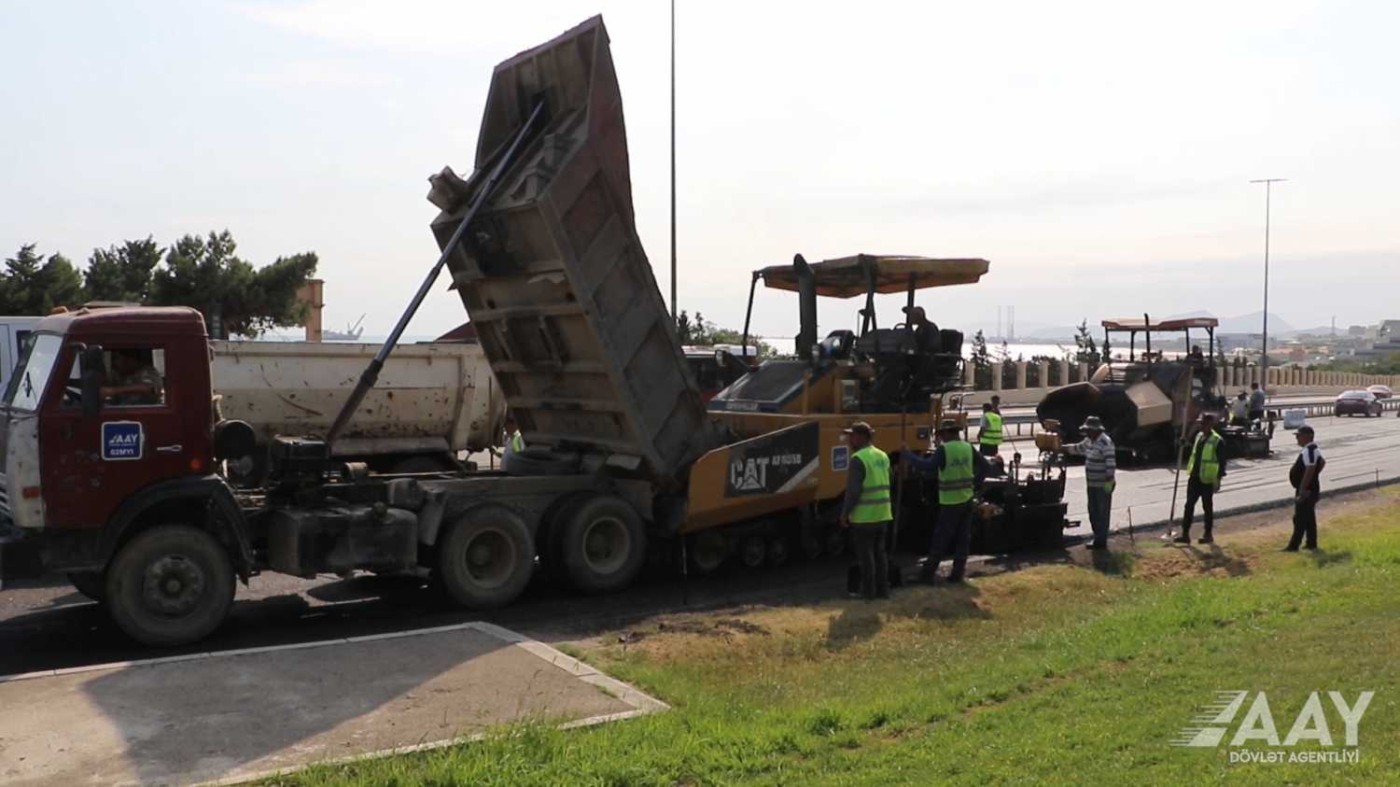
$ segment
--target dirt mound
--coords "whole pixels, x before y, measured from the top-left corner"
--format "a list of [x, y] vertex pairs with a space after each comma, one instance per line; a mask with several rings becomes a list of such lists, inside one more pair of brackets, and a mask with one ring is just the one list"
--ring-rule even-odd
[[650, 625], [627, 630], [618, 634], [618, 642], [624, 644], [632, 644], [663, 635], [684, 637], [689, 636], [711, 639], [715, 638], [728, 640], [737, 635], [768, 636], [772, 633], [767, 627], [751, 621], [735, 617], [711, 619], [699, 616], [661, 618]]
[[1213, 576], [1220, 577], [1240, 577], [1252, 573], [1259, 557], [1256, 553], [1232, 554], [1215, 545], [1199, 547], [1183, 545], [1179, 547], [1165, 548], [1135, 563], [1131, 574], [1136, 578], [1150, 580], [1167, 580], [1182, 577]]

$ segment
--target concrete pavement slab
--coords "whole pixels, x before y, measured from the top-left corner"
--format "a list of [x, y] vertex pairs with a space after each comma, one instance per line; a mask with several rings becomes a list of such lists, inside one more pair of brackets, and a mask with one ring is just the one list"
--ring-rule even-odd
[[0, 684], [0, 783], [25, 785], [185, 784], [238, 781], [313, 764], [446, 745], [502, 724], [532, 719], [571, 726], [625, 718], [666, 708], [664, 704], [545, 645], [488, 623], [470, 623], [427, 630], [285, 647], [188, 656], [14, 676]]

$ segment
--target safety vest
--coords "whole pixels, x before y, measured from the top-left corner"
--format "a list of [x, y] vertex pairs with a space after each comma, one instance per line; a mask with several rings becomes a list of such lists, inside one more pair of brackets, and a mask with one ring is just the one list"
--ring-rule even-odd
[[890, 462], [887, 454], [871, 445], [867, 446], [854, 453], [853, 458], [861, 462], [864, 469], [863, 485], [857, 502], [850, 512], [849, 519], [852, 524], [874, 524], [893, 520], [891, 501]]
[[506, 447], [507, 453], [518, 454], [523, 452], [525, 446], [521, 432], [518, 430], [509, 436]]
[[[1188, 478], [1192, 476], [1196, 466], [1197, 451], [1199, 450], [1201, 461], [1200, 478], [1203, 483], [1214, 485], [1218, 483], [1220, 476], [1220, 464], [1219, 449], [1223, 439], [1213, 431], [1207, 436], [1199, 433], [1194, 441], [1187, 469]], [[1205, 439], [1205, 446], [1201, 447], [1202, 439]]]
[[974, 495], [974, 454], [972, 446], [965, 441], [956, 440], [943, 444], [945, 463], [938, 471], [939, 495], [939, 505], [959, 505], [971, 501]]
[[988, 411], [983, 414], [982, 426], [979, 433], [979, 444], [998, 447], [1002, 441], [1003, 421], [1002, 416], [994, 411]]

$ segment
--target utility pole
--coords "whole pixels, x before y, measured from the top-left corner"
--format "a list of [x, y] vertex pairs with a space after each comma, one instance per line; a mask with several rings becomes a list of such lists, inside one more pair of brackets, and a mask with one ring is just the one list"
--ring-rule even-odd
[[670, 7], [670, 114], [670, 254], [671, 260], [670, 304], [673, 321], [678, 318], [677, 301], [677, 243], [676, 232], [677, 228], [676, 211], [676, 54], [675, 17], [675, 0], [671, 0]]
[[1260, 384], [1265, 393], [1266, 397], [1270, 395], [1270, 389], [1267, 376], [1268, 366], [1268, 316], [1269, 268], [1271, 215], [1271, 188], [1273, 183], [1282, 182], [1287, 180], [1280, 178], [1250, 180], [1252, 184], [1264, 184], [1266, 188], [1266, 219], [1264, 253], [1264, 283], [1262, 337], [1261, 375]]

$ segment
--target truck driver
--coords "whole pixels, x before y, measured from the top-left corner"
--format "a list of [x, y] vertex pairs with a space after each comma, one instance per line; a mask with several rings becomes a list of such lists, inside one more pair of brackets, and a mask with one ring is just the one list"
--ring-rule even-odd
[[150, 351], [132, 349], [115, 349], [110, 352], [112, 374], [108, 385], [104, 385], [101, 390], [104, 402], [112, 406], [139, 406], [160, 404], [163, 387], [161, 376], [150, 362]]

